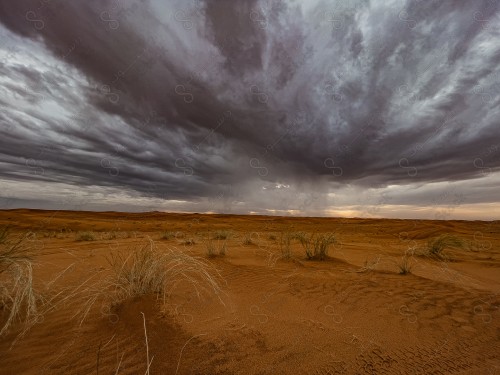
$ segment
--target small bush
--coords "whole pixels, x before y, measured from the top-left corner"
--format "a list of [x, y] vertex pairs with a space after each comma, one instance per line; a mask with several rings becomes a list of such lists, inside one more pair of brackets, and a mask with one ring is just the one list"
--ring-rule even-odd
[[76, 237], [76, 241], [94, 241], [96, 240], [96, 236], [94, 233], [94, 232], [89, 231], [87, 232], [79, 232]]
[[329, 246], [335, 243], [335, 236], [331, 233], [317, 234], [312, 234], [308, 235], [304, 233], [297, 233], [296, 236], [299, 240], [305, 250], [307, 259], [312, 260], [324, 260], [328, 255]]

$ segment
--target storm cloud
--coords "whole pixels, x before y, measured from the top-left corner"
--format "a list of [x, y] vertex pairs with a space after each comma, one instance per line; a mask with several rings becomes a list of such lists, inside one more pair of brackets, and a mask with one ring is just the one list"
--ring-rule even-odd
[[340, 213], [384, 215], [384, 211], [359, 208], [390, 206], [392, 214], [400, 207], [447, 206], [497, 204], [500, 160], [500, 3], [496, 1], [232, 1], [174, 1], [98, 0], [69, 2], [54, 0], [0, 0], [0, 180], [4, 196], [15, 206], [60, 206], [57, 196], [89, 195], [86, 209], [134, 209], [163, 209], [230, 212], [285, 213], [324, 215]]

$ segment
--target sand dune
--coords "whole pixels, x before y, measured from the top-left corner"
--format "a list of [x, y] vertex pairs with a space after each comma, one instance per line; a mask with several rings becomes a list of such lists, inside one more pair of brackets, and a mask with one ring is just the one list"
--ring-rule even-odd
[[[19, 321], [0, 340], [1, 374], [145, 374], [148, 356], [151, 362], [150, 374], [494, 374], [500, 373], [500, 323], [499, 319], [500, 263], [500, 222], [486, 222], [321, 218], [293, 218], [254, 216], [150, 213], [136, 214], [10, 210], [0, 212], [0, 226], [8, 225], [12, 236], [25, 236], [36, 253], [35, 283], [40, 289], [64, 269], [71, 267], [49, 287], [54, 291], [79, 285], [90, 276], [99, 275], [107, 267], [106, 256], [117, 251], [126, 253], [152, 239], [160, 250], [174, 248], [208, 262], [219, 271], [222, 294], [197, 296], [194, 289], [179, 284], [164, 306], [153, 294], [132, 298], [117, 305], [97, 301], [81, 325], [74, 315], [84, 300], [69, 301], [44, 314], [28, 333], [10, 347], [21, 326]], [[291, 241], [291, 259], [283, 259], [279, 250], [280, 232], [334, 232], [337, 238], [325, 261], [308, 261], [299, 240]], [[412, 250], [425, 246], [427, 238], [449, 232], [466, 241], [466, 249], [446, 249], [446, 258], [439, 259], [416, 255]], [[207, 258], [203, 238], [218, 230], [229, 230], [225, 257]], [[400, 276], [398, 265], [405, 253], [410, 255], [411, 273]], [[90, 230], [96, 239], [77, 242], [78, 234]], [[161, 239], [164, 231], [174, 232], [171, 239]], [[186, 237], [195, 240], [195, 245], [186, 245]]]

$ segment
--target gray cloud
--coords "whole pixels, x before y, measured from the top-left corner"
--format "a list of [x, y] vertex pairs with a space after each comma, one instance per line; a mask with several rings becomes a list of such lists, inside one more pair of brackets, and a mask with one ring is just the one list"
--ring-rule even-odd
[[498, 173], [500, 162], [500, 81], [499, 4], [492, 1], [350, 1], [192, 1], [85, 1], [75, 2], [22, 0], [16, 2], [0, 1], [1, 45], [0, 112], [0, 179], [74, 185], [92, 190], [96, 185], [142, 196], [203, 204], [204, 210], [223, 193], [221, 211], [233, 204], [245, 211], [288, 210], [319, 212], [333, 203], [329, 192], [345, 193], [354, 205], [358, 199], [345, 186], [362, 190], [401, 186], [399, 204], [432, 202], [432, 195], [425, 189], [409, 198], [405, 187], [437, 182], [474, 181], [466, 185], [472, 202], [478, 194], [491, 203], [497, 201], [483, 182], [485, 175]]

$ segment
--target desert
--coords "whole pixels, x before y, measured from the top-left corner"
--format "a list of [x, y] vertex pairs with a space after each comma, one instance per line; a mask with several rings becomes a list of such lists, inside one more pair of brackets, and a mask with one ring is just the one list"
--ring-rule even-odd
[[[0, 226], [7, 229], [1, 243], [3, 255], [9, 245], [21, 238], [30, 258], [37, 309], [33, 316], [26, 316], [26, 301], [21, 301], [20, 313], [0, 338], [1, 374], [435, 374], [496, 374], [499, 368], [499, 307], [500, 222], [278, 217], [204, 214], [85, 212], [29, 210], [2, 210], [0, 214]], [[321, 238], [322, 233], [334, 237], [324, 257], [308, 259], [305, 249], [309, 236]], [[421, 254], [429, 240], [445, 233], [455, 240], [437, 256]], [[170, 267], [155, 270], [148, 257], [161, 257], [176, 254], [164, 263]], [[3, 289], [1, 324], [5, 324], [11, 306]], [[165, 275], [162, 286], [150, 286], [148, 271]], [[17, 274], [2, 264], [1, 286], [9, 288], [8, 278]]]
[[0, 0], [0, 375], [400, 375], [500, 375], [500, 1], [481, 0]]

